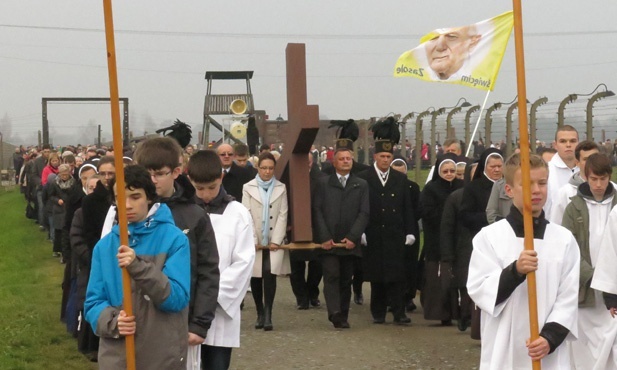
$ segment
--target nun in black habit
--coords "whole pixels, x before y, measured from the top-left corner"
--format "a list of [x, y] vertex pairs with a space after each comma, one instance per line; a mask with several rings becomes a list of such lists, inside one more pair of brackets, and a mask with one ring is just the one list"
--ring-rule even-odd
[[440, 234], [441, 220], [445, 202], [452, 192], [463, 187], [463, 180], [456, 179], [456, 164], [458, 157], [454, 154], [448, 153], [437, 159], [432, 179], [424, 188], [420, 197], [424, 234], [424, 243], [422, 253], [424, 260], [424, 277], [421, 289], [421, 302], [426, 320], [439, 320], [445, 325], [450, 325], [452, 318], [451, 311], [444, 299], [440, 279]]

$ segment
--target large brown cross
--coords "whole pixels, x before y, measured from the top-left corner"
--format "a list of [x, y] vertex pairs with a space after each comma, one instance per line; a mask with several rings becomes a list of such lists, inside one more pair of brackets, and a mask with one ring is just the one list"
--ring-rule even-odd
[[287, 135], [283, 138], [284, 142], [283, 152], [277, 164], [275, 173], [277, 178], [286, 184], [289, 195], [289, 210], [290, 214], [291, 238], [290, 242], [312, 242], [311, 209], [310, 182], [308, 160], [308, 154], [317, 134], [319, 127], [319, 110], [317, 105], [307, 105], [306, 61], [305, 54], [305, 45], [289, 43], [286, 50], [287, 100], [289, 129]]

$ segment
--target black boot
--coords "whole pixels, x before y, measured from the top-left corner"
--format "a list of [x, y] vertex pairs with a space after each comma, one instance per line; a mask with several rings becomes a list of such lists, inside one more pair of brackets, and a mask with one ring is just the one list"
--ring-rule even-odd
[[257, 318], [255, 324], [255, 329], [262, 329], [264, 326], [264, 310], [263, 299], [262, 278], [251, 278], [251, 292], [255, 303], [257, 314]]
[[263, 328], [265, 331], [269, 331], [273, 330], [272, 319], [272, 311], [274, 299], [276, 291], [276, 275], [268, 273], [264, 273], [263, 281], [264, 285], [264, 296], [265, 300], [264, 309], [264, 324]]

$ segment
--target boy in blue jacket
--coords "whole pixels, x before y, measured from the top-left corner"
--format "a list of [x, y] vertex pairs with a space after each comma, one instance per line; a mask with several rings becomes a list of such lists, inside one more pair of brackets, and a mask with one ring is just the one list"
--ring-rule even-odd
[[[85, 310], [86, 319], [101, 338], [98, 357], [100, 369], [115, 369], [126, 368], [124, 336], [135, 335], [136, 366], [140, 369], [186, 369], [188, 309], [190, 282], [190, 249], [187, 237], [175, 225], [169, 208], [165, 204], [154, 203], [156, 189], [147, 170], [140, 166], [130, 166], [125, 168], [126, 195], [124, 200], [116, 198], [116, 202], [125, 200], [129, 232], [129, 246], [120, 246], [118, 225], [114, 226], [111, 232], [97, 243], [93, 252], [91, 273], [86, 295]], [[122, 307], [123, 296], [121, 270], [125, 266], [131, 278], [134, 316], [127, 316]], [[113, 184], [113, 194], [117, 194], [116, 184]]]

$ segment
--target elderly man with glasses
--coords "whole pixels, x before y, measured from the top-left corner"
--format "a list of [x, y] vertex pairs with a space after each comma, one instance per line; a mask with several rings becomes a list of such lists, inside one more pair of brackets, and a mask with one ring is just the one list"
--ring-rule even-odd
[[216, 151], [221, 161], [223, 170], [223, 186], [226, 192], [234, 197], [237, 201], [242, 202], [242, 186], [254, 178], [254, 174], [249, 169], [241, 167], [234, 162], [235, 156], [234, 150], [232, 146], [228, 144], [222, 144], [218, 146]]

